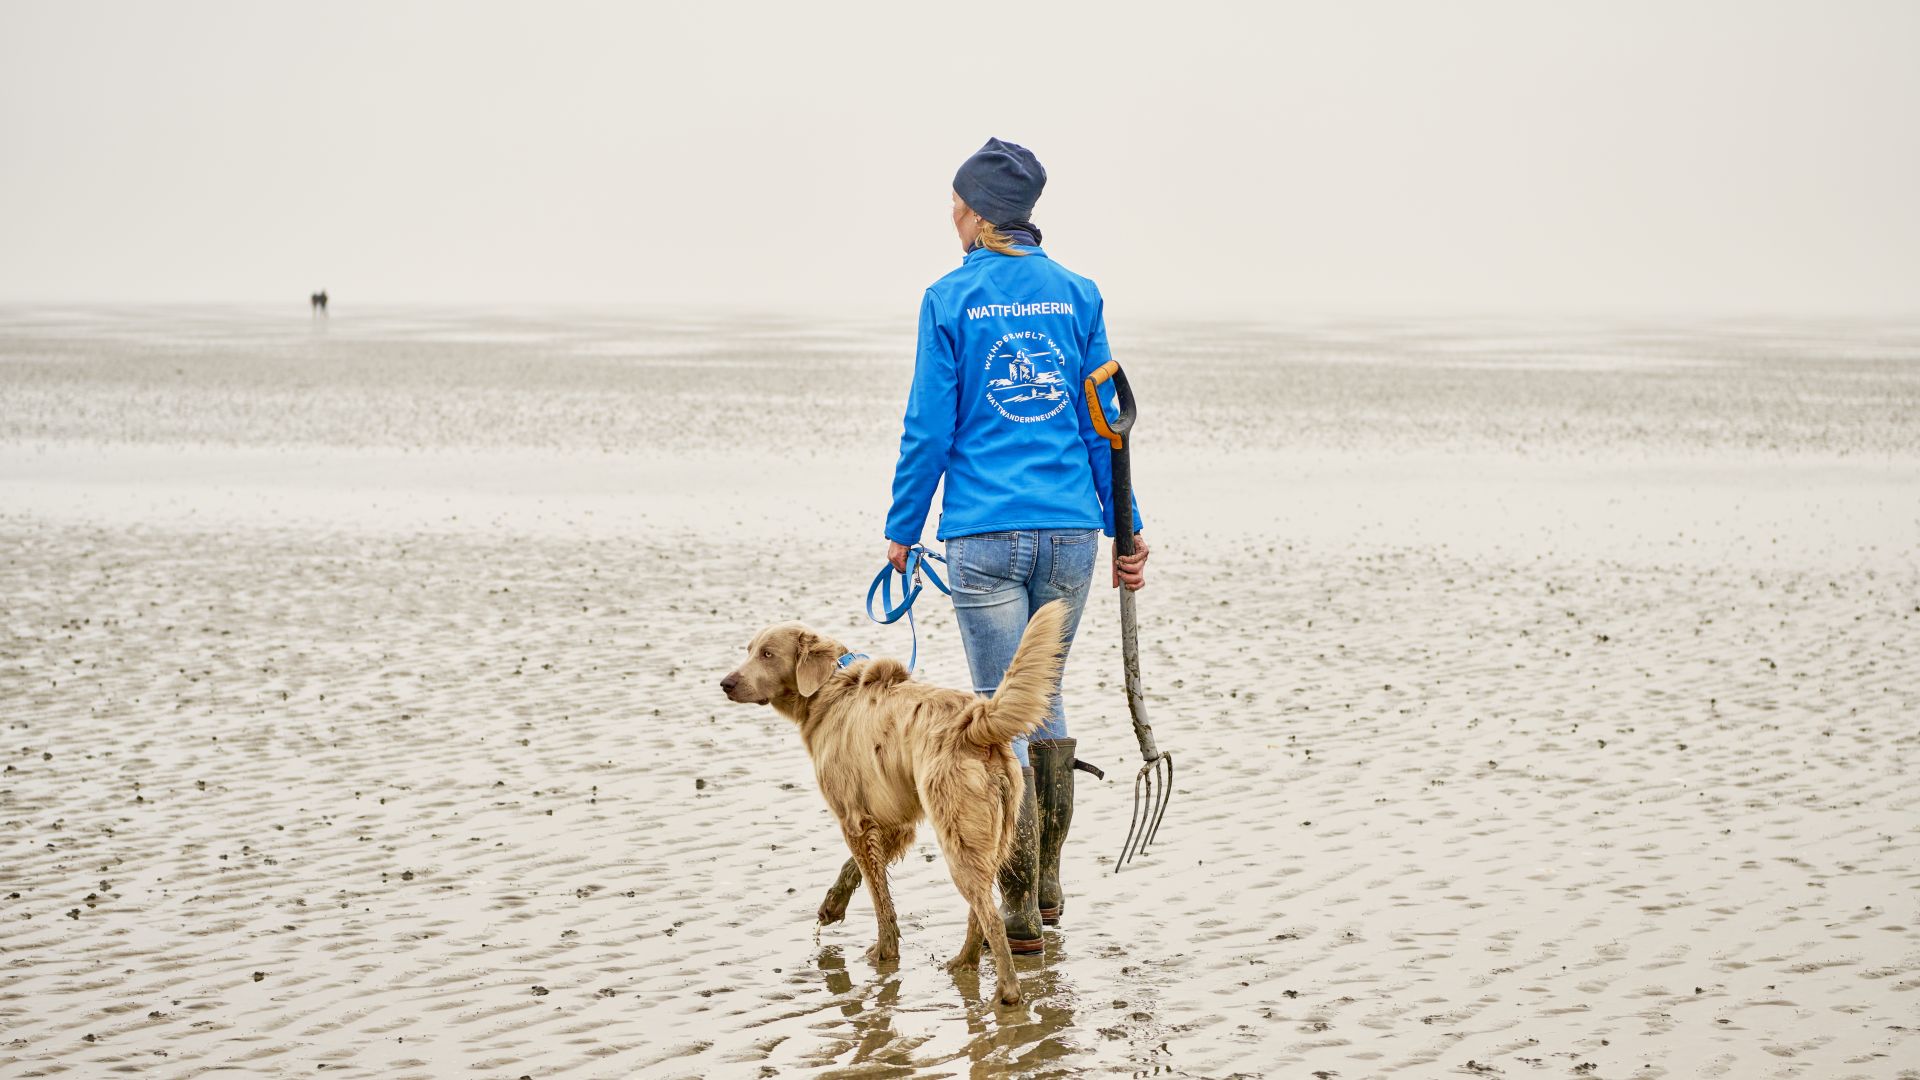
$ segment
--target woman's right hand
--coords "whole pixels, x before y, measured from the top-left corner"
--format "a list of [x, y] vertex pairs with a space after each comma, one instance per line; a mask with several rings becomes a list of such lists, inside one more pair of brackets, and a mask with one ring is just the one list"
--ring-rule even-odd
[[1144, 569], [1150, 549], [1143, 535], [1136, 534], [1134, 538], [1135, 553], [1130, 556], [1121, 555], [1115, 546], [1112, 561], [1112, 587], [1118, 587], [1124, 584], [1129, 591], [1137, 591], [1145, 586]]

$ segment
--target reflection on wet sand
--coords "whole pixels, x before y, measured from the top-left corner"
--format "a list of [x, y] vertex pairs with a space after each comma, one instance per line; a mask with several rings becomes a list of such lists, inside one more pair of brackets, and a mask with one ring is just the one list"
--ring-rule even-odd
[[830, 1039], [839, 1040], [839, 1045], [823, 1048], [825, 1060], [844, 1061], [849, 1067], [873, 1064], [911, 1066], [906, 1058], [913, 1047], [904, 1044], [893, 1024], [893, 1016], [900, 997], [901, 986], [897, 961], [876, 964], [874, 976], [857, 986], [837, 948], [822, 950], [818, 962], [827, 990], [835, 996], [838, 1014], [844, 1019], [844, 1025], [834, 1025], [823, 1032]]
[[[932, 1009], [934, 1013], [963, 1022], [965, 1037], [955, 1049], [952, 1034], [903, 1036], [894, 1023], [902, 1005], [902, 979], [898, 962], [872, 966], [861, 960], [855, 963], [872, 971], [863, 981], [860, 972], [850, 970], [839, 948], [826, 947], [816, 957], [816, 968], [835, 1004], [821, 1015], [837, 1015], [840, 1020], [820, 1023], [815, 1029], [824, 1041], [814, 1061], [818, 1066], [838, 1065], [821, 1075], [863, 1075], [926, 1075], [918, 1071], [962, 1064], [969, 1066], [1015, 1066], [1022, 1069], [1039, 1069], [1069, 1060], [1077, 1037], [1072, 1006], [1077, 990], [1060, 977], [1058, 965], [1036, 956], [1015, 960], [1029, 1003], [1002, 1007], [983, 988], [979, 970], [948, 975], [959, 1009]], [[928, 1005], [908, 1005], [918, 1011], [928, 1011]]]

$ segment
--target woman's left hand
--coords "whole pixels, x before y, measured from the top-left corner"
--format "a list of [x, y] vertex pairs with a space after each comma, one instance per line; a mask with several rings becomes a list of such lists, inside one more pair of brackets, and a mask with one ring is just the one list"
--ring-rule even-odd
[[896, 571], [905, 574], [907, 558], [910, 549], [906, 546], [893, 541], [889, 540], [886, 553], [886, 560]]

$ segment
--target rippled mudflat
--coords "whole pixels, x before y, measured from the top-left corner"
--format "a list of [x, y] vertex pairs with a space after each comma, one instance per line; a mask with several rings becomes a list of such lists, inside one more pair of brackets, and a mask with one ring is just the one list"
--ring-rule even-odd
[[[258, 310], [2, 310], [0, 325], [0, 1071], [10, 1075], [536, 1076], [1041, 1075], [1893, 1077], [1920, 1057], [1920, 935], [1912, 908], [1920, 617], [1920, 328], [1899, 325], [1444, 322], [1114, 325], [1113, 338], [1143, 401], [1136, 466], [1155, 559], [1141, 606], [1150, 703], [1181, 777], [1158, 849], [1120, 875], [1109, 874], [1132, 797], [1112, 600], [1094, 598], [1066, 679], [1070, 723], [1109, 782], [1082, 781], [1065, 924], [1021, 971], [1032, 1003], [1009, 1011], [940, 968], [963, 923], [930, 835], [894, 873], [905, 941], [899, 965], [869, 965], [870, 907], [817, 932], [811, 915], [842, 857], [798, 740], [771, 711], [727, 704], [714, 686], [758, 624], [799, 616], [873, 652], [905, 652], [905, 631], [866, 624], [858, 604], [874, 568], [913, 326], [760, 316], [339, 310], [329, 323]], [[934, 601], [921, 614], [925, 678], [965, 685], [950, 612]]]

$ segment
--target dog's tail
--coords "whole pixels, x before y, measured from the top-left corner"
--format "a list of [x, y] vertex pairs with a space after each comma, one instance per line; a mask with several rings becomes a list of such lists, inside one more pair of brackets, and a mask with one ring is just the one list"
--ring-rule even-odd
[[1065, 624], [1069, 607], [1063, 599], [1048, 603], [1031, 616], [1011, 662], [995, 694], [970, 716], [964, 737], [978, 746], [1000, 745], [1036, 729], [1048, 718], [1063, 664]]

